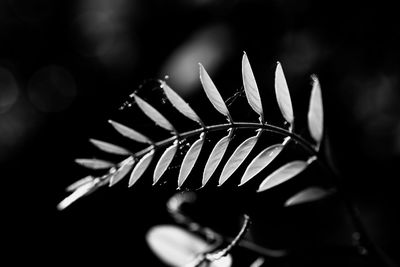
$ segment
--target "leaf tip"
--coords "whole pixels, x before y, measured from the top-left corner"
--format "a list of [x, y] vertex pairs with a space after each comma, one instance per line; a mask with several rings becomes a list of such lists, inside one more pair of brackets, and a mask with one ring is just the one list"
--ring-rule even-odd
[[200, 77], [200, 81], [202, 82], [204, 78], [205, 74], [206, 76], [206, 71], [203, 65], [201, 64], [203, 63], [198, 62]]
[[202, 189], [206, 186], [202, 184], [199, 188], [198, 188], [193, 191], [197, 191]]
[[166, 85], [166, 81], [164, 80], [159, 79], [158, 81], [160, 84], [160, 88], [162, 88], [163, 89]]
[[66, 205], [65, 200], [61, 201], [60, 203], [58, 203], [56, 207], [58, 211], [62, 211], [63, 210], [69, 206], [69, 204], [67, 204]]
[[315, 74], [311, 74], [310, 77], [311, 81], [311, 85], [314, 87], [312, 88], [316, 87], [320, 87], [320, 84], [318, 76]]
[[128, 188], [132, 187], [134, 185], [136, 181], [132, 180], [134, 179], [129, 179], [128, 186]]
[[243, 52], [242, 61], [242, 65], [247, 64], [249, 64], [249, 60], [246, 52], [244, 50]]
[[311, 74], [311, 77], [310, 75], [312, 82], [319, 82], [318, 76], [315, 74]]
[[132, 97], [134, 98], [135, 102], [142, 102], [145, 100], [141, 100], [143, 99], [136, 94], [137, 93], [132, 93], [131, 96]]
[[111, 187], [115, 185], [116, 183], [114, 177], [114, 176], [115, 175], [111, 176], [110, 181], [109, 179], [108, 187]]
[[204, 67], [202, 63], [200, 62], [198, 62], [198, 67], [199, 65], [200, 72], [204, 71]]
[[265, 189], [259, 188], [256, 190], [256, 193], [260, 193], [264, 191], [265, 191]]

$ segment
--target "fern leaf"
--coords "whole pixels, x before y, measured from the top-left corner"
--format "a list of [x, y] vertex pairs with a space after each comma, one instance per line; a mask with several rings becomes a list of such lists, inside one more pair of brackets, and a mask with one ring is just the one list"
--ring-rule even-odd
[[244, 52], [242, 60], [242, 73], [243, 83], [247, 100], [249, 104], [255, 112], [259, 115], [260, 119], [260, 122], [264, 123], [264, 114], [263, 110], [260, 96], [257, 84], [246, 53]]
[[106, 142], [95, 139], [89, 139], [90, 142], [95, 146], [101, 150], [112, 154], [121, 155], [129, 155], [132, 153], [127, 150], [126, 149], [116, 145]]
[[332, 191], [329, 191], [320, 187], [309, 187], [297, 193], [291, 197], [285, 202], [284, 206], [287, 207], [302, 204], [320, 200], [325, 198], [332, 194]]
[[189, 105], [186, 101], [185, 101], [173, 90], [164, 82], [162, 82], [161, 87], [163, 88], [164, 92], [168, 99], [175, 108], [182, 114], [188, 118], [198, 123], [199, 123], [203, 128], [204, 124], [200, 118], [196, 113]]
[[200, 74], [200, 80], [204, 90], [208, 98], [216, 110], [218, 111], [226, 117], [230, 123], [232, 120], [228, 109], [225, 103], [216, 87], [208, 74], [202, 65], [199, 62]]
[[109, 185], [110, 187], [114, 185], [124, 178], [132, 169], [134, 164], [134, 159], [131, 157], [128, 158], [128, 159], [124, 161], [118, 169], [112, 174], [110, 179], [109, 181]]
[[126, 126], [111, 120], [107, 121], [114, 127], [114, 129], [122, 135], [135, 141], [142, 143], [147, 143], [152, 144], [152, 142], [149, 138], [138, 132]]
[[202, 183], [202, 187], [204, 187], [218, 166], [223, 157], [231, 139], [232, 135], [232, 129], [230, 129], [228, 135], [219, 140], [215, 146], [214, 147], [208, 159], [204, 169]]
[[317, 144], [317, 148], [319, 148], [322, 139], [323, 133], [323, 108], [321, 92], [320, 84], [318, 78], [314, 75], [312, 75], [312, 90], [310, 100], [308, 115], [308, 125], [311, 135]]
[[179, 172], [178, 181], [178, 189], [180, 189], [182, 185], [190, 173], [196, 162], [200, 153], [205, 139], [204, 138], [204, 134], [205, 133], [201, 134], [199, 139], [194, 142], [189, 149], [182, 162], [182, 164]]
[[70, 185], [65, 189], [67, 192], [71, 192], [75, 190], [83, 185], [87, 183], [92, 182], [94, 177], [90, 175], [88, 176], [86, 176], [78, 180]]
[[155, 168], [153, 176], [153, 185], [155, 185], [167, 169], [172, 161], [177, 151], [178, 147], [178, 141], [176, 140], [171, 146], [166, 149], [160, 158]]
[[134, 94], [133, 95], [133, 96], [140, 109], [142, 110], [144, 114], [150, 118], [154, 122], [161, 127], [169, 131], [176, 133], [176, 131], [172, 124], [158, 111], [153, 107], [145, 101], [138, 96]]
[[287, 122], [291, 125], [293, 125], [293, 122], [294, 118], [292, 104], [290, 95], [287, 83], [284, 74], [282, 67], [279, 61], [278, 63], [277, 61], [277, 65], [275, 73], [275, 91], [278, 104], [278, 105], [283, 116]]
[[262, 170], [268, 166], [279, 154], [282, 150], [284, 146], [283, 144], [275, 144], [265, 149], [256, 156], [247, 167], [239, 185], [240, 186], [244, 184], [259, 173]]
[[154, 149], [152, 149], [152, 150], [143, 156], [136, 165], [132, 171], [129, 181], [129, 185], [128, 186], [130, 187], [136, 183], [137, 181], [143, 174], [146, 170], [150, 164], [153, 158], [154, 154]]
[[297, 160], [286, 164], [281, 167], [272, 173], [261, 183], [257, 192], [261, 192], [267, 190], [280, 184], [294, 177], [304, 170], [308, 165], [308, 162], [299, 160]]
[[260, 137], [261, 131], [259, 131], [256, 135], [256, 136], [251, 137], [242, 142], [236, 149], [228, 160], [223, 169], [220, 177], [218, 186], [221, 186], [236, 170], [243, 162], [252, 150]]
[[[74, 161], [85, 167], [96, 170], [109, 169], [105, 175], [97, 177], [88, 176], [83, 178], [67, 187], [67, 191], [74, 192], [59, 204], [59, 208], [64, 208], [82, 196], [92, 192], [96, 189], [107, 184], [113, 186], [126, 176], [130, 171], [129, 187], [135, 184], [151, 164], [157, 149], [166, 148], [156, 165], [153, 175], [153, 185], [156, 184], [171, 164], [179, 148], [179, 141], [201, 134], [199, 138], [190, 147], [183, 159], [178, 176], [178, 189], [180, 189], [192, 171], [200, 156], [205, 139], [205, 133], [229, 130], [229, 134], [220, 139], [215, 145], [207, 160], [202, 176], [202, 188], [206, 185], [221, 163], [230, 144], [232, 137], [232, 131], [240, 129], [252, 129], [257, 131], [256, 135], [248, 138], [239, 145], [225, 163], [218, 181], [218, 186], [223, 185], [245, 161], [256, 145], [263, 131], [286, 136], [285, 142], [271, 146], [262, 150], [248, 165], [240, 182], [239, 186], [246, 183], [258, 174], [276, 158], [284, 147], [286, 141], [292, 139], [313, 155], [307, 161], [297, 160], [280, 167], [263, 180], [259, 187], [258, 192], [265, 191], [286, 181], [300, 173], [315, 159], [323, 137], [323, 109], [320, 85], [316, 76], [311, 76], [313, 82], [307, 117], [308, 129], [312, 138], [316, 144], [315, 149], [311, 149], [312, 145], [299, 135], [292, 133], [294, 120], [292, 104], [290, 94], [281, 64], [277, 61], [277, 67], [275, 71], [275, 94], [281, 112], [284, 118], [290, 125], [289, 130], [264, 122], [264, 113], [258, 87], [246, 53], [244, 53], [242, 60], [242, 76], [244, 89], [248, 103], [255, 112], [259, 115], [261, 123], [247, 122], [233, 122], [232, 118], [225, 102], [204, 67], [199, 63], [199, 75], [202, 86], [209, 100], [215, 109], [227, 118], [229, 123], [206, 126], [189, 104], [174, 91], [162, 80], [161, 87], [169, 101], [177, 111], [189, 119], [199, 123], [201, 128], [178, 133], [169, 120], [151, 105], [134, 93], [130, 96], [136, 101], [139, 108], [149, 119], [162, 128], [171, 132], [174, 136], [155, 142], [146, 136], [126, 126], [111, 120], [109, 122], [115, 130], [123, 136], [138, 142], [150, 144], [148, 147], [132, 154], [126, 149], [110, 143], [94, 139], [89, 140], [99, 149], [106, 152], [119, 155], [132, 155], [123, 161], [117, 164], [105, 160], [80, 158]], [[320, 196], [313, 191], [306, 191], [294, 196], [288, 203], [291, 205]]]
[[90, 169], [98, 170], [103, 169], [107, 169], [113, 167], [114, 167], [115, 164], [111, 162], [99, 159], [85, 159], [81, 158], [79, 159], [75, 159], [75, 162], [78, 164]]

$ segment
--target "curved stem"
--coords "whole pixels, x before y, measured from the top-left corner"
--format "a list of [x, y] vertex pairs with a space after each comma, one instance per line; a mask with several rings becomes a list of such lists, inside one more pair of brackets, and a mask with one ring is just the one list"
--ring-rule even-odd
[[120, 162], [114, 167], [110, 169], [108, 173], [102, 176], [94, 178], [95, 184], [94, 182], [90, 192], [92, 192], [105, 185], [108, 184], [112, 176], [115, 171], [115, 167], [120, 167], [125, 164], [126, 160], [134, 160], [143, 156], [151, 151], [170, 145], [175, 141], [183, 139], [208, 132], [220, 131], [232, 129], [234, 130], [239, 129], [248, 129], [261, 130], [271, 132], [280, 135], [284, 137], [289, 137], [297, 143], [306, 151], [313, 156], [317, 155], [318, 152], [314, 149], [312, 145], [300, 136], [292, 132], [280, 127], [265, 123], [239, 122], [230, 121], [229, 123], [206, 126], [193, 130], [181, 133], [174, 131], [174, 136], [171, 137], [158, 142], [154, 142], [148, 147], [137, 152], [133, 154], [126, 159]]
[[[211, 132], [218, 131], [227, 130], [231, 128], [236, 129], [260, 129], [274, 133], [285, 137], [289, 136], [309, 153], [312, 155], [316, 155], [318, 153], [309, 142], [304, 139], [300, 136], [283, 128], [269, 124], [265, 124], [246, 122], [231, 122], [233, 123], [228, 123], [209, 126], [185, 132], [179, 134], [179, 138], [183, 139], [186, 138], [197, 135], [204, 132]], [[172, 143], [177, 139], [177, 136], [173, 136], [169, 138], [155, 143], [154, 142], [154, 148], [159, 148], [170, 145]], [[144, 149], [133, 154], [134, 157], [140, 157], [149, 152], [153, 147], [148, 147]]]
[[230, 241], [229, 245], [225, 248], [215, 252], [205, 254], [205, 258], [210, 262], [218, 260], [227, 255], [238, 242], [242, 239], [248, 228], [250, 223], [250, 219], [248, 215], [244, 214], [244, 222], [239, 232], [236, 237], [232, 240]]
[[[131, 155], [129, 158], [139, 158], [143, 156], [153, 150], [161, 148], [170, 145], [177, 140], [184, 139], [193, 136], [208, 132], [222, 131], [232, 129], [234, 130], [239, 129], [250, 129], [267, 131], [276, 134], [280, 135], [284, 137], [289, 137], [303, 148], [307, 152], [312, 156], [317, 156], [318, 152], [310, 143], [299, 135], [289, 130], [273, 125], [265, 123], [263, 124], [259, 123], [247, 122], [235, 122], [231, 121], [230, 123], [219, 124], [215, 125], [207, 126], [193, 130], [182, 133], [177, 133], [171, 137], [158, 142], [155, 142], [151, 145], [146, 148], [139, 151]], [[110, 171], [109, 173], [100, 177], [94, 178], [99, 181], [93, 191], [102, 186], [108, 183], [111, 178], [112, 174]], [[117, 164], [119, 168], [128, 159], [126, 159]]]
[[[245, 248], [251, 251], [256, 252], [261, 255], [266, 257], [270, 257], [277, 258], [286, 256], [288, 253], [287, 251], [283, 250], [271, 249], [263, 247], [250, 241], [246, 239], [242, 239], [238, 244], [239, 247]], [[227, 240], [229, 241], [230, 239], [228, 238]]]
[[[210, 263], [218, 260], [227, 255], [231, 251], [233, 247], [240, 244], [248, 228], [250, 223], [250, 219], [248, 215], [244, 215], [244, 222], [239, 232], [235, 238], [229, 240], [229, 245], [224, 248], [217, 251], [213, 251], [200, 254], [192, 261], [185, 265], [185, 267], [198, 267], [203, 266], [204, 263]], [[269, 251], [259, 247], [251, 242], [247, 243], [254, 245], [245, 247], [249, 249], [254, 247], [252, 246], [258, 247], [255, 251], [262, 255], [266, 256], [270, 256]], [[277, 256], [283, 256], [285, 254]]]
[[234, 238], [230, 237], [223, 237], [211, 229], [202, 226], [196, 223], [181, 210], [181, 205], [184, 203], [193, 203], [196, 199], [196, 194], [188, 192], [183, 194], [176, 194], [169, 199], [167, 203], [167, 209], [172, 218], [178, 223], [185, 225], [189, 229], [194, 232], [199, 232], [209, 240], [213, 240], [213, 244], [209, 252], [213, 251], [222, 245], [225, 240], [230, 243], [257, 253], [265, 257], [270, 258], [277, 258], [285, 256], [287, 252], [283, 250], [279, 250], [262, 247], [250, 241], [245, 239], [241, 236], [245, 230], [244, 228], [248, 228], [249, 218], [246, 214], [245, 217], [245, 222], [242, 227], [242, 230], [240, 231], [238, 236]]
[[[317, 162], [335, 178], [335, 183], [341, 196], [353, 224], [356, 230], [354, 236], [361, 254], [370, 254], [386, 266], [390, 267], [395, 266], [388, 258], [375, 244], [370, 237], [363, 223], [358, 210], [353, 201], [351, 195], [343, 184], [341, 177], [331, 161], [327, 158], [318, 157], [318, 151], [305, 139], [289, 130], [280, 127], [265, 123], [239, 122], [235, 122], [231, 121], [230, 123], [220, 124], [208, 126], [203, 126], [201, 128], [177, 134], [164, 140], [154, 143], [150, 146], [133, 154], [131, 157], [135, 158], [139, 158], [146, 154], [152, 150], [167, 146], [179, 139], [183, 139], [207, 132], [222, 131], [232, 129], [250, 129], [267, 131], [285, 137], [289, 137], [304, 149], [311, 156], [317, 156]], [[92, 191], [101, 186], [107, 184], [107, 183], [113, 173], [97, 178], [98, 180]], [[126, 161], [122, 161], [117, 165], [121, 166]]]

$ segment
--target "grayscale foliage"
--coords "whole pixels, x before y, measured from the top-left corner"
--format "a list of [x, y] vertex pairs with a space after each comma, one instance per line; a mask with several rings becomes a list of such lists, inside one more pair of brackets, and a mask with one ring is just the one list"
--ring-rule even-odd
[[[151, 162], [155, 159], [156, 151], [163, 151], [156, 164], [153, 173], [153, 185], [157, 183], [170, 166], [177, 153], [181, 149], [179, 144], [186, 141], [188, 137], [197, 136], [197, 140], [190, 144], [190, 148], [185, 153], [179, 169], [177, 184], [178, 190], [190, 178], [192, 171], [199, 159], [207, 136], [217, 131], [228, 131], [228, 134], [217, 141], [210, 152], [203, 169], [201, 187], [205, 186], [214, 175], [218, 167], [222, 169], [218, 178], [218, 186], [222, 186], [247, 160], [256, 145], [260, 145], [260, 137], [274, 134], [282, 137], [284, 141], [264, 148], [253, 157], [247, 165], [239, 185], [243, 185], [249, 182], [269, 165], [283, 150], [287, 142], [291, 140], [305, 150], [309, 157], [307, 161], [301, 159], [292, 161], [273, 171], [261, 183], [257, 192], [261, 192], [274, 187], [294, 177], [308, 167], [317, 156], [318, 150], [322, 141], [323, 131], [323, 111], [320, 84], [315, 75], [312, 76], [312, 90], [309, 104], [308, 117], [308, 129], [316, 145], [312, 145], [301, 136], [293, 131], [294, 119], [292, 104], [288, 86], [281, 64], [277, 63], [275, 74], [275, 91], [277, 103], [284, 119], [290, 124], [289, 129], [266, 123], [259, 90], [248, 58], [245, 52], [242, 59], [242, 75], [244, 92], [249, 105], [259, 116], [259, 123], [234, 121], [221, 95], [202, 64], [199, 64], [199, 71], [200, 81], [206, 96], [214, 108], [227, 119], [228, 123], [211, 125], [206, 125], [197, 113], [164, 81], [160, 81], [160, 86], [168, 100], [176, 110], [189, 119], [198, 123], [202, 127], [185, 132], [178, 132], [169, 119], [135, 93], [131, 95], [140, 110], [152, 121], [158, 126], [170, 132], [171, 136], [165, 140], [153, 141], [148, 137], [120, 123], [110, 120], [109, 122], [115, 130], [123, 136], [140, 143], [148, 144], [148, 147], [133, 153], [123, 147], [94, 139], [90, 139], [91, 143], [104, 152], [127, 157], [118, 163], [115, 163], [100, 159], [76, 159], [77, 163], [87, 168], [97, 170], [108, 169], [107, 173], [99, 177], [89, 176], [74, 183], [67, 188], [72, 193], [64, 202], [60, 203], [59, 208], [64, 208], [79, 198], [106, 184], [113, 185], [120, 181], [130, 173], [129, 186], [133, 186], [149, 167]], [[247, 138], [234, 148], [230, 156], [227, 152], [232, 143], [233, 132], [249, 128], [254, 130], [256, 134]], [[320, 198], [321, 193], [314, 190], [305, 192], [291, 199], [289, 204]]]

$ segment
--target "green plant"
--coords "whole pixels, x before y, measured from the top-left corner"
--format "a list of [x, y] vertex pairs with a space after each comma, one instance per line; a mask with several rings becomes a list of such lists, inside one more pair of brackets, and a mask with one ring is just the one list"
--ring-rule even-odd
[[[163, 151], [157, 162], [153, 174], [153, 185], [157, 184], [170, 165], [178, 152], [183, 151], [185, 155], [180, 165], [177, 184], [178, 191], [184, 186], [199, 157], [207, 137], [215, 132], [228, 132], [212, 147], [202, 174], [201, 188], [205, 187], [218, 167], [222, 168], [217, 185], [222, 186], [245, 161], [259, 142], [261, 136], [272, 136], [281, 140], [262, 149], [247, 165], [239, 185], [239, 187], [249, 182], [274, 161], [280, 154], [284, 153], [289, 143], [301, 149], [302, 155], [297, 159], [286, 162], [268, 175], [258, 186], [257, 193], [261, 193], [284, 183], [315, 164], [319, 164], [332, 181], [333, 188], [308, 187], [294, 195], [286, 201], [285, 206], [291, 206], [324, 198], [337, 193], [344, 202], [356, 230], [353, 235], [360, 254], [369, 256], [375, 261], [388, 266], [393, 265], [374, 244], [370, 239], [359, 216], [350, 195], [330, 159], [329, 150], [320, 150], [323, 144], [328, 145], [324, 138], [324, 122], [322, 98], [319, 80], [315, 75], [311, 75], [312, 87], [307, 116], [307, 134], [303, 135], [297, 132], [290, 94], [281, 64], [278, 61], [275, 73], [275, 93], [279, 108], [285, 121], [283, 125], [268, 124], [265, 120], [264, 111], [256, 81], [246, 53], [242, 60], [242, 73], [244, 92], [250, 106], [258, 116], [258, 122], [234, 121], [226, 104], [204, 67], [200, 63], [200, 80], [208, 99], [217, 111], [225, 117], [228, 122], [221, 124], [206, 125], [190, 106], [162, 80], [158, 81], [159, 87], [175, 109], [187, 118], [197, 123], [200, 127], [180, 133], [166, 117], [135, 92], [131, 96], [139, 109], [158, 126], [170, 132], [171, 136], [160, 141], [155, 141], [139, 132], [118, 122], [110, 120], [111, 126], [123, 136], [148, 145], [145, 149], [133, 153], [122, 147], [95, 139], [89, 141], [102, 151], [126, 157], [121, 161], [116, 163], [99, 159], [76, 159], [77, 163], [90, 169], [105, 171], [99, 176], [87, 176], [70, 185], [66, 190], [72, 193], [58, 204], [58, 209], [64, 209], [78, 199], [93, 192], [100, 187], [107, 185], [112, 186], [119, 182], [130, 173], [129, 187], [133, 186], [156, 158], [156, 151]], [[155, 228], [150, 232], [149, 243], [160, 256], [168, 245], [157, 247], [156, 242], [164, 242], [165, 235], [172, 239], [172, 233], [182, 236], [181, 240], [187, 240], [187, 244], [196, 242], [200, 245], [191, 252], [196, 257], [183, 266], [230, 266], [230, 259], [226, 260], [232, 247], [245, 242], [242, 238], [247, 228], [250, 218], [245, 214], [245, 222], [237, 237], [229, 240], [208, 229], [197, 224], [180, 211], [178, 203], [173, 209], [169, 203], [168, 208], [175, 220], [185, 225], [192, 232], [197, 232], [206, 237], [207, 242], [197, 240], [191, 234], [177, 228]], [[231, 155], [226, 155], [227, 149], [230, 145], [235, 133], [244, 129], [254, 130], [254, 134], [239, 144]], [[246, 248], [257, 251], [262, 256], [284, 256], [284, 252], [268, 251], [249, 243]], [[182, 148], [192, 136], [197, 138], [185, 152]], [[167, 257], [166, 262], [174, 266], [181, 266], [183, 262], [173, 260], [169, 262]], [[264, 260], [259, 257], [252, 266], [261, 266]], [[175, 196], [170, 200], [182, 203], [186, 198], [179, 200]]]

